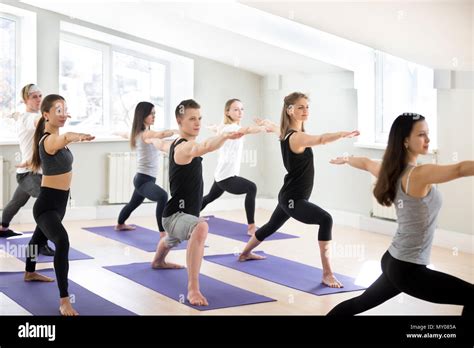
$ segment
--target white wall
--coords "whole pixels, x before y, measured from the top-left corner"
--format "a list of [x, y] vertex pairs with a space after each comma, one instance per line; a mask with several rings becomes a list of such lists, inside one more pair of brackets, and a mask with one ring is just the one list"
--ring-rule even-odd
[[[284, 96], [294, 91], [301, 91], [310, 94], [310, 118], [305, 126], [308, 132], [314, 134], [344, 130], [352, 130], [357, 128], [356, 90], [352, 89], [352, 77], [350, 73], [330, 73], [313, 75], [295, 74], [282, 76], [282, 85], [280, 90], [269, 90], [262, 83], [263, 107], [263, 114], [278, 123]], [[371, 203], [371, 183], [369, 174], [344, 166], [329, 165], [328, 160], [346, 153], [373, 158], [382, 158], [384, 151], [359, 148], [353, 146], [354, 140], [341, 140], [337, 142], [314, 148], [315, 164], [315, 184], [311, 200], [323, 208], [351, 212], [370, 217]], [[474, 91], [458, 89], [438, 90], [438, 124], [440, 153], [439, 163], [452, 164], [454, 159], [460, 160], [470, 160], [474, 159], [472, 127]], [[439, 228], [470, 234], [474, 234], [473, 211], [474, 193], [474, 178], [465, 178], [440, 186], [444, 203], [439, 218]], [[265, 173], [269, 173], [260, 192], [268, 197], [275, 198], [282, 184], [285, 171], [283, 166], [279, 144], [273, 136], [267, 136], [265, 140], [266, 154], [263, 165]], [[434, 157], [428, 155], [420, 160], [431, 163]]]
[[[279, 121], [283, 96], [295, 90], [309, 92], [312, 100], [310, 121], [307, 126], [308, 132], [319, 133], [356, 128], [357, 91], [353, 89], [353, 75], [346, 72], [315, 74], [286, 74], [282, 76], [282, 85], [280, 90], [269, 90], [260, 76], [231, 66], [170, 49], [195, 59], [195, 97], [203, 106], [204, 124], [218, 123], [222, 118], [223, 103], [227, 98], [237, 97], [244, 101], [248, 122], [253, 116], [263, 116]], [[345, 152], [381, 159], [382, 151], [352, 147], [353, 140], [343, 140], [314, 149], [316, 164], [316, 180], [312, 200], [324, 208], [342, 210], [368, 216], [371, 206], [371, 196], [370, 177], [366, 174], [347, 167], [339, 167], [328, 164], [328, 160]], [[434, 35], [422, 34], [427, 29], [419, 30], [407, 24], [402, 28], [411, 28], [409, 32], [404, 31], [389, 39], [380, 33], [385, 27], [375, 25], [380, 19], [371, 12], [370, 16], [363, 12], [349, 24], [339, 20], [338, 24], [343, 25], [345, 36], [335, 30], [334, 21], [326, 20], [320, 12], [314, 12], [315, 19], [324, 20], [328, 27], [319, 27], [347, 37], [359, 35], [357, 30], [347, 26], [365, 19], [368, 27], [360, 29], [366, 36], [369, 31], [375, 41], [361, 42], [414, 61], [436, 67], [450, 68], [451, 61], [446, 65], [436, 63], [447, 59], [445, 49], [449, 43], [445, 39], [437, 46], [433, 46]], [[455, 152], [458, 160], [474, 159], [473, 89], [453, 89], [438, 90], [438, 106], [440, 163], [451, 163]], [[77, 144], [72, 146], [76, 160], [72, 192], [77, 206], [93, 206], [105, 199], [105, 155], [111, 151], [128, 151], [128, 143], [114, 143]], [[247, 137], [246, 150], [255, 150], [257, 158], [256, 167], [246, 164], [242, 165], [242, 175], [257, 182], [259, 197], [275, 198], [282, 184], [285, 171], [281, 160], [280, 145], [273, 135]], [[467, 178], [439, 186], [445, 200], [439, 222], [440, 228], [474, 235], [473, 208], [474, 178]], [[68, 18], [43, 10], [35, 10], [38, 14], [38, 82], [46, 93], [57, 92], [58, 54], [59, 20]], [[446, 11], [459, 19], [459, 23], [449, 28], [443, 27], [449, 40], [459, 29], [463, 34], [456, 39], [454, 49], [448, 54], [472, 58], [464, 51], [457, 51], [470, 43], [464, 32], [466, 14]], [[5, 156], [9, 166], [3, 172], [9, 171], [3, 187], [10, 181], [10, 190], [3, 195], [11, 195], [15, 186], [13, 162], [17, 146], [0, 146], [0, 154]], [[211, 154], [206, 156], [204, 163], [205, 191], [210, 188], [217, 155]], [[91, 28], [98, 29], [143, 43], [147, 41], [90, 24]], [[416, 18], [424, 12], [413, 7], [406, 14], [405, 20]], [[435, 6], [429, 18], [431, 27], [438, 15], [442, 13], [442, 6]], [[385, 3], [383, 13], [394, 13], [396, 6]], [[390, 35], [396, 35], [393, 18], [387, 24], [391, 27]], [[333, 9], [326, 12], [327, 19], [336, 14]], [[30, 5], [18, 4], [23, 8], [34, 9]], [[466, 67], [464, 60], [455, 68]], [[423, 29], [423, 20], [416, 25]], [[393, 44], [396, 50], [385, 49]], [[451, 17], [447, 16], [442, 19], [451, 22]], [[428, 63], [422, 57], [431, 57]], [[340, 19], [350, 15], [342, 13]], [[80, 25], [86, 23], [72, 20]], [[403, 6], [412, 6], [404, 1]], [[319, 6], [317, 3], [304, 6]], [[211, 135], [207, 130], [202, 135]], [[295, 16], [300, 15], [296, 8]], [[431, 162], [429, 155], [425, 160]], [[160, 48], [164, 46], [150, 44]]]
[[[260, 115], [260, 76], [237, 68], [175, 50], [168, 50], [195, 59], [194, 74], [195, 87], [194, 92], [194, 97], [201, 105], [204, 116], [203, 123], [208, 124], [218, 123], [222, 121], [224, 104], [227, 99], [236, 97], [242, 100], [248, 115]], [[74, 168], [74, 174], [71, 191], [76, 206], [94, 206], [103, 202], [107, 197], [106, 186], [106, 157], [109, 152], [119, 151], [129, 151], [129, 146], [127, 140], [122, 142], [103, 142], [72, 144], [71, 148], [75, 157]], [[69, 18], [49, 11], [37, 9], [29, 5], [17, 4], [23, 8], [35, 11], [38, 17], [38, 84], [42, 89], [44, 95], [58, 92], [59, 54], [59, 22]], [[0, 145], [0, 156], [4, 157], [6, 164], [4, 171], [4, 202], [8, 201], [16, 188], [15, 169], [15, 155], [19, 150], [18, 145]], [[216, 154], [205, 155], [204, 165], [205, 190], [209, 189], [212, 182], [212, 178], [217, 159]], [[72, 20], [73, 22], [112, 34], [163, 49], [169, 49], [145, 40], [82, 22]], [[264, 181], [258, 167], [245, 164], [242, 167], [242, 173], [251, 180]], [[246, 149], [253, 149], [260, 152], [257, 138], [253, 137], [246, 142]], [[204, 128], [201, 133], [200, 139], [213, 134]], [[26, 207], [32, 206], [34, 200], [30, 200]], [[174, 113], [175, 104], [170, 111]]]

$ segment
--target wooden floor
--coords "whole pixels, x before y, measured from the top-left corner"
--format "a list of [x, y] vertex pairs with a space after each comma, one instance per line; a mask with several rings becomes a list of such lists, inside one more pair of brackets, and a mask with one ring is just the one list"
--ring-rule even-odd
[[[360, 292], [352, 292], [322, 296], [317, 296], [295, 290], [203, 260], [202, 273], [236, 286], [276, 299], [275, 302], [221, 309], [202, 312], [188, 307], [141, 285], [102, 268], [104, 266], [151, 261], [154, 252], [146, 252], [82, 230], [81, 227], [111, 225], [116, 221], [109, 220], [76, 221], [64, 223], [69, 233], [71, 247], [88, 254], [95, 259], [71, 261], [69, 278], [79, 284], [116, 304], [140, 315], [249, 315], [253, 314], [272, 315], [323, 315], [341, 301], [357, 296]], [[389, 246], [392, 237], [335, 225], [333, 229], [333, 253], [332, 262], [334, 271], [360, 279], [369, 284], [380, 274], [380, 258]], [[283, 232], [300, 236], [294, 239], [263, 242], [257, 250], [263, 250], [271, 254], [321, 268], [319, 252], [317, 245], [317, 226], [306, 225], [291, 219], [279, 230]], [[433, 304], [402, 294], [363, 314], [370, 315], [457, 315], [461, 313], [461, 306]], [[469, 282], [474, 282], [473, 254], [461, 253], [456, 255], [450, 250], [433, 246], [431, 262], [435, 269], [461, 278]], [[232, 253], [243, 249], [245, 243], [214, 235], [209, 233], [205, 255]], [[0, 250], [0, 271], [24, 271], [24, 263], [12, 257], [8, 257]], [[28, 314], [5, 296], [0, 293], [0, 315]], [[212, 212], [219, 217], [244, 223], [246, 213], [242, 210], [229, 212]], [[132, 216], [128, 222], [156, 230], [156, 223], [152, 217], [141, 218]], [[185, 264], [185, 250], [176, 250], [169, 253], [169, 261]], [[264, 210], [256, 210], [256, 223], [260, 226], [269, 219], [271, 212]], [[35, 227], [29, 224], [11, 226], [15, 230], [30, 231]], [[38, 264], [38, 269], [53, 267], [49, 264]]]

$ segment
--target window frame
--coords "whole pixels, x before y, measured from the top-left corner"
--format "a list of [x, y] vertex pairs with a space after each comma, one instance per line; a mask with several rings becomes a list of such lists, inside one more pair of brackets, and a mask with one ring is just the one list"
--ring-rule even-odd
[[[374, 127], [373, 144], [366, 144], [368, 147], [386, 149], [389, 132], [383, 132], [384, 119], [383, 110], [384, 77], [383, 73], [384, 67], [384, 58], [388, 53], [381, 51], [375, 50], [375, 75], [374, 79], [375, 89], [374, 107], [375, 111], [374, 116]], [[438, 127], [437, 112], [437, 96], [435, 96], [435, 103], [434, 107], [435, 113], [432, 115], [425, 115], [426, 118], [430, 125], [430, 136], [431, 142], [434, 146], [430, 150], [431, 154], [437, 152], [438, 142], [438, 136], [437, 131]], [[436, 95], [436, 89], [434, 85], [434, 79], [433, 81], [433, 90]], [[400, 57], [394, 56], [396, 58], [412, 63]], [[415, 111], [407, 110], [407, 112], [417, 112]], [[427, 68], [433, 70], [433, 77], [434, 75], [434, 69]]]
[[21, 76], [21, 53], [21, 17], [8, 13], [1, 12], [0, 16], [8, 20], [15, 22], [15, 55], [14, 60], [15, 64], [14, 69], [15, 69], [14, 73], [15, 77], [14, 89], [13, 93], [14, 99], [14, 109], [12, 113], [18, 112], [17, 108], [21, 101], [20, 98], [21, 82], [20, 84]]
[[[164, 79], [164, 94], [163, 115], [164, 119], [163, 128], [169, 128], [171, 123], [170, 114], [170, 62], [153, 56], [117, 45], [105, 42], [73, 33], [64, 31], [60, 31], [59, 45], [63, 41], [76, 45], [99, 50], [102, 52], [102, 70], [103, 74], [102, 81], [103, 86], [102, 90], [103, 104], [103, 123], [104, 133], [99, 135], [98, 138], [107, 137], [112, 136], [111, 122], [113, 97], [112, 90], [114, 66], [113, 65], [113, 53], [116, 52], [163, 65], [165, 70]], [[76, 126], [72, 126], [68, 129], [74, 130]], [[59, 83], [60, 72], [59, 70], [58, 79]], [[58, 66], [61, 67], [61, 59]]]

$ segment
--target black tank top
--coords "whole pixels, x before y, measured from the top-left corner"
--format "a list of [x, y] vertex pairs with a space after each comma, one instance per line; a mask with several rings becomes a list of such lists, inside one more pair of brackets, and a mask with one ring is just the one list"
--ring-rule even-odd
[[291, 151], [289, 141], [292, 134], [296, 132], [295, 130], [289, 130], [284, 140], [281, 140], [281, 151], [284, 165], [288, 173], [284, 176], [284, 183], [279, 194], [279, 200], [286, 204], [291, 200], [295, 201], [301, 199], [309, 199], [312, 191], [314, 179], [314, 172], [313, 153], [311, 147], [306, 147], [303, 153], [297, 154]]
[[171, 197], [166, 205], [163, 213], [163, 217], [168, 217], [179, 211], [199, 217], [203, 196], [202, 157], [195, 157], [189, 164], [183, 165], [176, 164], [174, 160], [175, 147], [181, 143], [188, 140], [182, 138], [172, 143], [170, 147], [169, 156], [169, 174]]

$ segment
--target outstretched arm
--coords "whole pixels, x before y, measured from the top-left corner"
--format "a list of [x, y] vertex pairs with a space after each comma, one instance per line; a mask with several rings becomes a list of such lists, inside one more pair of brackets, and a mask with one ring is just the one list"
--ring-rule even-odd
[[366, 157], [357, 157], [351, 156], [349, 157], [337, 157], [336, 159], [332, 159], [329, 163], [336, 164], [348, 164], [353, 167], [359, 169], [364, 170], [370, 172], [373, 176], [378, 177], [381, 165], [381, 163], [377, 161], [372, 160]]
[[232, 140], [237, 139], [243, 136], [243, 134], [238, 132], [231, 132], [227, 133], [223, 133], [220, 135], [206, 139], [202, 143], [198, 143], [195, 141], [188, 141], [177, 146], [175, 152], [175, 159], [176, 163], [181, 164], [186, 164], [190, 162], [193, 158], [201, 156], [205, 154], [216, 150], [224, 144], [226, 140]]
[[145, 143], [149, 144], [153, 144], [157, 149], [161, 151], [169, 154], [171, 144], [172, 144], [174, 140], [165, 140], [157, 138], [150, 138], [152, 139], [147, 139], [146, 138]]
[[271, 133], [275, 133], [278, 137], [280, 134], [280, 128], [278, 125], [271, 121], [267, 119], [263, 119], [263, 120], [259, 118], [255, 118], [254, 120], [257, 125], [257, 126], [264, 127], [266, 132]]
[[412, 174], [416, 176], [416, 180], [425, 185], [436, 184], [448, 182], [462, 177], [473, 176], [474, 174], [474, 161], [464, 161], [455, 164], [449, 165], [444, 165], [426, 164], [418, 166]]
[[262, 132], [266, 132], [267, 130], [264, 126], [252, 125], [254, 126], [249, 126], [243, 127], [238, 130], [238, 132], [244, 134], [244, 135], [251, 134], [257, 134]]
[[303, 132], [298, 132], [293, 135], [290, 141], [292, 141], [292, 145], [296, 148], [302, 148], [311, 147], [319, 145], [323, 145], [343, 138], [350, 138], [358, 136], [360, 132], [356, 130], [351, 132], [345, 131], [333, 133], [327, 133], [320, 135], [313, 135], [307, 134]]
[[180, 132], [177, 130], [173, 130], [169, 129], [171, 130], [156, 131], [146, 130], [144, 131], [142, 136], [144, 141], [147, 139], [151, 139], [156, 138], [161, 139], [173, 136], [174, 134], [178, 134]]
[[50, 154], [54, 154], [61, 149], [73, 142], [77, 142], [90, 141], [96, 138], [90, 134], [82, 133], [68, 132], [61, 135], [52, 134], [47, 137], [44, 141], [45, 148], [46, 152]]

